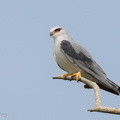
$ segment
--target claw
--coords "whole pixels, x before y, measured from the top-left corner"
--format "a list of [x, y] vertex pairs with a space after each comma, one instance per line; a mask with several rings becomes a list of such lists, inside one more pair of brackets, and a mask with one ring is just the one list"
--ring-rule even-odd
[[72, 75], [72, 73], [68, 73], [66, 74], [62, 74], [62, 76], [60, 77], [65, 78], [67, 76]]
[[80, 72], [78, 72], [71, 75], [76, 77], [76, 81], [78, 82], [78, 80], [82, 77]]
[[73, 73], [64, 74], [63, 73], [61, 77], [64, 78], [67, 76], [72, 75], [74, 77], [75, 75], [77, 83], [78, 81], [81, 77], [82, 77], [80, 72], [79, 72], [72, 74]]

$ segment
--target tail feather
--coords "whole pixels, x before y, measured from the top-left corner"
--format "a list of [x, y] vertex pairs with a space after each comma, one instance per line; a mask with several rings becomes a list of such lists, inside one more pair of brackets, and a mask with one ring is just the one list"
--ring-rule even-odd
[[[100, 84], [97, 85], [102, 89], [117, 95], [120, 95], [120, 87], [116, 84], [107, 78], [106, 80], [114, 87], [112, 88], [108, 88]], [[113, 90], [113, 88], [114, 88], [114, 89]]]
[[120, 87], [116, 90], [118, 90], [120, 96]]

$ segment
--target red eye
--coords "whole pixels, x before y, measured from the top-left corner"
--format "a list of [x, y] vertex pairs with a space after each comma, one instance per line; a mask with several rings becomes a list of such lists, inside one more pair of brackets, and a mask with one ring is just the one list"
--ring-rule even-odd
[[55, 28], [55, 32], [58, 32], [62, 29], [60, 28], [56, 29]]

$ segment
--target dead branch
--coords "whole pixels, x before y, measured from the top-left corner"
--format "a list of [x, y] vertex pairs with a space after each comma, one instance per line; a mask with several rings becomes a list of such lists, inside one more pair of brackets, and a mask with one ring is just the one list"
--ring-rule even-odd
[[[100, 112], [114, 114], [120, 115], [120, 108], [114, 108], [110, 107], [102, 106], [102, 99], [99, 86], [94, 82], [91, 81], [83, 77], [80, 79], [78, 80], [84, 83], [91, 88], [93, 88], [95, 93], [95, 99], [96, 107], [94, 108], [89, 109], [88, 111], [93, 112]], [[70, 75], [68, 76], [64, 77], [66, 78], [60, 77], [53, 77], [53, 79], [60, 79], [72, 81], [72, 80], [76, 80], [75, 77], [74, 77]]]

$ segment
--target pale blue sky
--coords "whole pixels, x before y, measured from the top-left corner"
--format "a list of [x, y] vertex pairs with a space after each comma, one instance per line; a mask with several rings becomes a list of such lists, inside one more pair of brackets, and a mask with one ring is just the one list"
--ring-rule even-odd
[[[62, 1], [52, 0], [48, 1], [48, 0], [1, 0], [0, 3], [0, 114], [7, 114], [7, 116], [0, 119], [9, 120], [78, 120], [82, 119], [87, 120], [100, 120], [104, 119], [115, 120], [120, 120], [119, 116], [115, 115], [96, 113], [91, 113], [86, 110], [95, 106], [93, 90], [87, 90], [83, 88], [83, 83], [72, 82], [60, 80], [53, 80], [52, 77], [54, 76], [58, 76], [64, 73], [56, 64], [53, 58], [53, 52], [54, 48], [53, 39], [49, 35], [49, 30], [53, 27], [57, 25], [65, 27], [72, 38], [87, 49], [91, 53], [93, 57], [102, 67], [107, 74], [109, 78], [119, 85], [120, 85], [120, 80], [119, 76], [120, 72], [119, 67], [120, 69], [120, 1], [118, 0], [70, 0]], [[107, 106], [116, 107], [120, 107], [120, 97], [101, 90], [103, 97], [103, 105]]]

